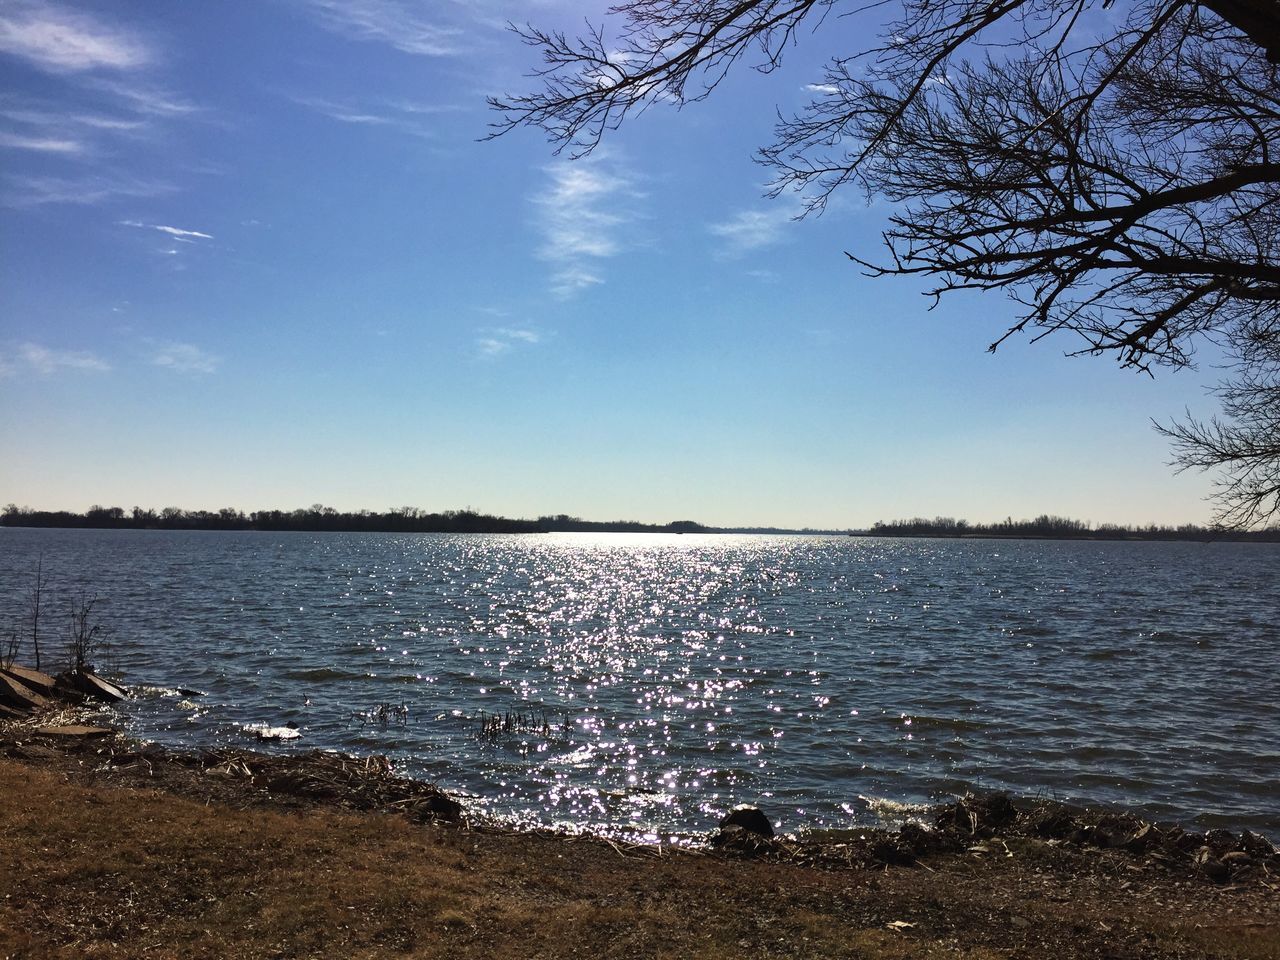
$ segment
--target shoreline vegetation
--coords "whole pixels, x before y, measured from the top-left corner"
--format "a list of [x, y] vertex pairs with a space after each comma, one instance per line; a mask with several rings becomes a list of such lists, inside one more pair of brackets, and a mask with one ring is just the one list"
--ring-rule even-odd
[[[386, 756], [235, 748], [175, 749], [127, 738], [104, 708], [129, 694], [78, 667], [57, 679], [9, 661], [0, 670], [5, 708], [0, 724], [0, 957], [269, 957], [298, 956], [548, 958], [571, 957], [857, 957], [865, 960], [1137, 957], [1273, 960], [1280, 955], [1280, 851], [1263, 835], [1149, 822], [1121, 809], [1075, 807], [1042, 798], [968, 794], [901, 825], [777, 835], [765, 810], [735, 805], [712, 833], [642, 843], [563, 830], [519, 829], [487, 821], [435, 784], [402, 776]], [[98, 683], [72, 683], [77, 672]]]
[[919, 518], [880, 522], [867, 529], [833, 529], [762, 527], [715, 527], [688, 520], [651, 524], [632, 521], [591, 521], [564, 514], [543, 516], [533, 520], [497, 516], [468, 509], [430, 512], [414, 507], [394, 508], [381, 513], [367, 510], [342, 512], [320, 504], [288, 511], [272, 510], [245, 512], [230, 507], [217, 510], [154, 509], [93, 506], [85, 512], [35, 510], [10, 503], [0, 514], [0, 526], [33, 528], [404, 533], [542, 533], [579, 532], [842, 535], [873, 537], [1032, 539], [1280, 542], [1280, 525], [1248, 530], [1198, 526], [1092, 524], [1084, 521], [1050, 515], [985, 524], [947, 517]]
[[212, 956], [615, 957], [858, 957], [867, 960], [1127, 957], [1262, 960], [1280, 955], [1280, 853], [1262, 836], [1149, 824], [1124, 811], [1072, 808], [1049, 801], [974, 795], [937, 807], [925, 821], [892, 829], [858, 828], [814, 839], [765, 835], [732, 814], [704, 844], [637, 844], [603, 837], [505, 828], [475, 820], [436, 786], [400, 777], [386, 757], [228, 749], [180, 751], [132, 741], [108, 727], [83, 727], [102, 715], [67, 709], [0, 724], [0, 794], [6, 797], [0, 852], [0, 957]]

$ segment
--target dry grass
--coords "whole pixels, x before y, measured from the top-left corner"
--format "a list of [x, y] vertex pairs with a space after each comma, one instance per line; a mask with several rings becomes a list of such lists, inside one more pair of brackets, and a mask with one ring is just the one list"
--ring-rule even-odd
[[519, 960], [558, 957], [848, 957], [883, 960], [929, 957], [980, 960], [1014, 957], [1280, 957], [1280, 903], [1266, 888], [1238, 890], [1153, 874], [1100, 855], [1050, 853], [1003, 860], [953, 858], [925, 870], [837, 871], [682, 853], [622, 855], [608, 844], [415, 824], [402, 817], [315, 809], [290, 812], [196, 801], [157, 790], [101, 785], [57, 765], [0, 760], [0, 957], [468, 957]]

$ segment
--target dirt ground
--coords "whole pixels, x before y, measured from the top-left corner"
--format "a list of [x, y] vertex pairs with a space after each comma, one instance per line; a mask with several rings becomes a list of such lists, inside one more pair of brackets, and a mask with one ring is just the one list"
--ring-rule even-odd
[[0, 958], [91, 957], [404, 957], [479, 958], [738, 957], [967, 958], [1280, 958], [1280, 877], [1268, 852], [1230, 856], [1222, 838], [1153, 832], [1110, 814], [1009, 813], [998, 804], [960, 805], [940, 812], [940, 827], [907, 835], [869, 833], [821, 848], [735, 836], [718, 848], [682, 850], [488, 829], [467, 822], [428, 786], [401, 780], [378, 761], [315, 756], [285, 763], [255, 754], [169, 755], [112, 738], [59, 744], [25, 730], [0, 731]]

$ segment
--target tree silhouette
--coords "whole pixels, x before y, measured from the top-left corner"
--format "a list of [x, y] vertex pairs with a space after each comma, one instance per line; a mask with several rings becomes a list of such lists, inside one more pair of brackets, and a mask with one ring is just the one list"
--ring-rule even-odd
[[[935, 299], [957, 289], [1002, 290], [1021, 306], [1019, 318], [990, 348], [1012, 335], [1069, 332], [1080, 338], [1079, 353], [1113, 355], [1123, 367], [1186, 366], [1206, 336], [1228, 357], [1228, 378], [1220, 387], [1225, 420], [1166, 425], [1182, 467], [1225, 467], [1218, 519], [1233, 525], [1258, 524], [1280, 512], [1280, 249], [1280, 73], [1280, 3], [1275, 0], [1139, 0], [1119, 10], [1108, 0], [906, 0], [877, 40], [832, 61], [806, 110], [778, 121], [774, 139], [758, 156], [773, 172], [771, 192], [798, 191], [806, 212], [821, 212], [834, 192], [848, 186], [896, 203], [879, 252], [853, 251], [848, 256], [871, 275], [923, 275]], [[599, 25], [578, 38], [528, 27], [513, 29], [542, 54], [539, 90], [490, 100], [500, 114], [493, 136], [525, 125], [541, 127], [560, 149], [581, 157], [635, 110], [660, 102], [686, 104], [709, 96], [733, 64], [746, 57], [762, 72], [774, 70], [804, 24], [818, 28], [841, 13], [871, 9], [831, 0], [629, 0], [611, 10], [612, 35]]]

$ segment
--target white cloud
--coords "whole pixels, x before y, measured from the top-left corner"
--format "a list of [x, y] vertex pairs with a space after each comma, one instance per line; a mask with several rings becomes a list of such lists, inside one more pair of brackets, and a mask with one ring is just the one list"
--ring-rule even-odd
[[76, 86], [105, 90], [113, 104], [102, 109], [84, 108], [83, 104], [0, 94], [0, 150], [33, 151], [78, 162], [77, 169], [62, 168], [56, 176], [51, 167], [34, 167], [30, 173], [5, 176], [7, 183], [0, 195], [0, 205], [17, 208], [54, 204], [96, 204], [120, 198], [150, 197], [173, 192], [175, 186], [139, 177], [114, 164], [103, 164], [103, 158], [129, 156], [120, 141], [152, 136], [162, 121], [195, 108], [156, 98], [129, 85], [91, 79]]
[[442, 104], [424, 103], [400, 99], [387, 102], [389, 106], [404, 113], [419, 115], [435, 115], [461, 112], [465, 108], [456, 104]]
[[533, 199], [541, 211], [540, 229], [544, 239], [537, 255], [556, 266], [552, 278], [552, 289], [557, 295], [566, 297], [604, 281], [595, 268], [598, 261], [618, 255], [624, 248], [623, 229], [636, 218], [628, 207], [638, 195], [630, 178], [621, 172], [601, 153], [578, 161], [562, 160], [547, 168], [552, 184]]
[[127, 120], [109, 116], [86, 114], [77, 114], [66, 118], [72, 123], [98, 130], [117, 132], [124, 132], [135, 131], [146, 126], [145, 121], [135, 120]]
[[713, 224], [708, 228], [712, 234], [722, 239], [723, 244], [717, 255], [726, 258], [734, 258], [777, 243], [783, 239], [785, 227], [794, 219], [795, 211], [794, 205], [777, 201], [767, 208], [740, 211], [724, 222]]
[[420, 119], [426, 115], [444, 112], [449, 108], [432, 109], [428, 106], [402, 101], [385, 101], [369, 105], [312, 97], [290, 97], [293, 101], [332, 119], [348, 124], [383, 127], [425, 138], [434, 136], [434, 130]]
[[63, 369], [98, 371], [106, 371], [111, 368], [105, 361], [93, 354], [86, 351], [63, 351], [51, 349], [28, 341], [18, 346], [18, 358], [31, 369], [42, 375], [48, 375]]
[[330, 31], [346, 37], [385, 43], [405, 53], [427, 56], [445, 56], [460, 52], [460, 30], [441, 26], [424, 18], [419, 5], [395, 0], [307, 0], [308, 5], [316, 14], [321, 24]]
[[169, 226], [159, 225], [153, 225], [153, 229], [170, 235], [178, 239], [191, 238], [213, 239], [212, 235], [197, 231], [186, 230]]
[[[45, 100], [0, 95], [0, 150], [28, 151], [92, 164], [96, 173], [104, 154], [119, 155], [115, 142], [123, 138], [135, 139], [148, 125], [148, 121], [55, 104]], [[32, 178], [36, 188], [28, 191], [34, 196], [64, 192], [60, 189], [42, 189], [39, 185], [52, 186], [53, 178], [38, 175]], [[9, 201], [10, 206], [22, 204]]]
[[165, 183], [104, 175], [95, 175], [78, 178], [42, 177], [10, 177], [9, 182], [16, 188], [5, 193], [3, 205], [20, 208], [52, 204], [97, 204], [123, 198], [153, 197], [173, 192], [174, 186]]
[[525, 328], [504, 328], [485, 330], [476, 342], [477, 349], [484, 356], [497, 356], [508, 352], [515, 347], [521, 345], [533, 345], [539, 343], [542, 339], [542, 335], [533, 330]]
[[9, 173], [0, 194], [0, 205], [18, 209], [49, 204], [98, 204], [121, 198], [149, 197], [174, 191], [172, 185], [150, 181], [121, 166], [103, 164], [103, 158], [129, 156], [121, 141], [153, 136], [162, 123], [196, 112], [198, 107], [154, 85], [147, 78], [160, 59], [148, 36], [125, 25], [116, 4], [65, 3], [60, 0], [0, 0], [0, 69], [17, 57], [40, 69], [66, 77], [66, 83], [48, 89], [58, 92], [49, 99], [0, 92], [0, 151], [25, 151], [79, 162], [79, 169], [71, 173], [36, 167], [24, 174]]
[[17, 101], [8, 98], [0, 108], [0, 116], [14, 124], [45, 131], [47, 136], [63, 139], [71, 139], [88, 131], [116, 133], [131, 132], [145, 126], [145, 121], [124, 119], [108, 115], [88, 113], [68, 113], [43, 102], [23, 101], [21, 106], [14, 105]]
[[183, 116], [197, 112], [199, 108], [190, 102], [179, 97], [168, 91], [132, 81], [127, 81], [100, 79], [92, 83], [93, 87], [121, 101], [125, 108], [135, 113], [153, 117], [168, 118]]
[[501, 328], [496, 332], [500, 335], [514, 342], [518, 341], [531, 344], [539, 343], [541, 339], [541, 335], [534, 331], [527, 329], [521, 329]]
[[104, 23], [83, 13], [69, 10], [44, 0], [10, 0], [0, 14], [0, 52], [23, 58], [43, 69], [61, 73], [106, 69], [125, 70], [146, 66], [154, 60], [154, 54], [139, 37]]
[[157, 346], [150, 358], [151, 364], [184, 374], [211, 374], [216, 372], [221, 359], [191, 343], [171, 342]]
[[831, 84], [811, 84], [806, 84], [804, 88], [806, 91], [825, 95], [834, 95], [840, 93], [840, 88]]
[[75, 154], [83, 151], [83, 144], [76, 140], [53, 137], [33, 137], [10, 133], [0, 132], [0, 148], [6, 148], [65, 154]]
[[568, 298], [581, 291], [591, 287], [604, 284], [605, 280], [599, 273], [595, 272], [580, 264], [569, 264], [555, 271], [552, 277], [552, 292], [559, 297]]
[[180, 240], [191, 238], [213, 240], [213, 236], [204, 232], [189, 230], [163, 225], [149, 224], [137, 221], [127, 220], [117, 221], [121, 225], [139, 228], [156, 230]]

